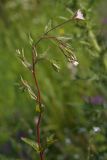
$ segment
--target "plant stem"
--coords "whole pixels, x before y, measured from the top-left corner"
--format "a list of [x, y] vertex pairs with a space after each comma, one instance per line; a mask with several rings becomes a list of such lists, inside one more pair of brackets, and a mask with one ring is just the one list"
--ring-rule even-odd
[[45, 33], [45, 35], [54, 30], [57, 28], [58, 28], [67, 23], [71, 21], [72, 19], [71, 18], [67, 20], [62, 23], [59, 24], [49, 30]]
[[50, 32], [58, 28], [71, 21], [72, 19], [73, 21], [72, 17], [71, 19], [69, 19], [65, 21], [64, 22], [57, 25], [46, 32], [41, 36], [35, 44], [35, 46], [37, 46], [39, 42], [43, 39], [43, 37], [49, 33]]
[[[38, 95], [37, 96], [37, 101], [39, 105], [40, 109], [41, 107], [41, 95], [38, 83], [36, 76], [35, 65], [35, 60], [34, 56], [35, 58], [34, 51], [33, 49], [32, 54], [32, 61], [33, 65], [32, 69], [32, 73], [36, 88], [37, 88]], [[42, 113], [40, 112], [38, 116], [38, 121], [37, 119], [36, 127], [37, 141], [39, 148], [41, 149], [40, 134], [40, 122], [41, 124]], [[40, 160], [44, 160], [44, 153], [42, 150], [39, 155], [40, 155]]]
[[[71, 21], [73, 19], [69, 19], [63, 22], [64, 23], [59, 24], [56, 26], [52, 28], [43, 34], [38, 40], [33, 47], [32, 52], [32, 66], [33, 64], [32, 69], [32, 73], [36, 88], [38, 93], [37, 96], [37, 101], [39, 104], [40, 109], [41, 107], [41, 95], [38, 83], [36, 76], [35, 67], [35, 58], [34, 47], [36, 47], [43, 38], [44, 40], [44, 36], [45, 36], [50, 32], [58, 28], [67, 23]], [[41, 148], [40, 135], [40, 126], [42, 115], [41, 111], [38, 116], [38, 121], [37, 119], [36, 127], [37, 141], [39, 147]], [[40, 160], [44, 160], [44, 151], [45, 150], [41, 151], [39, 155], [40, 155]]]

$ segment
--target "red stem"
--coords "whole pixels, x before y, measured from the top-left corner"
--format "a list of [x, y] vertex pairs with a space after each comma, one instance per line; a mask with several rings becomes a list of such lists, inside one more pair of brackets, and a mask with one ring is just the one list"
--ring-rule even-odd
[[[32, 56], [32, 64], [33, 62], [32, 74], [34, 79], [35, 85], [37, 89], [38, 94], [37, 97], [37, 101], [39, 104], [40, 109], [41, 107], [41, 95], [38, 83], [36, 76], [35, 67], [35, 60], [34, 56], [35, 58], [34, 51], [33, 49]], [[37, 141], [39, 148], [41, 148], [40, 135], [40, 126], [42, 115], [41, 111], [38, 116], [38, 121], [37, 119], [36, 127]], [[44, 160], [44, 151], [41, 151], [39, 155], [40, 155], [40, 160]]]
[[[39, 43], [44, 37], [45, 36], [50, 32], [67, 23], [71, 21], [73, 19], [68, 19], [70, 20], [65, 21], [62, 23], [56, 26], [49, 30], [42, 36], [41, 36], [34, 46], [33, 46], [32, 51], [32, 65], [33, 63], [32, 69], [32, 73], [35, 83], [36, 88], [38, 93], [37, 98], [37, 100], [36, 100], [39, 104], [40, 109], [41, 107], [41, 95], [38, 83], [36, 76], [35, 67], [35, 57], [36, 59], [35, 54], [35, 49], [34, 51], [35, 48], [33, 47], [36, 47]], [[36, 130], [37, 138], [37, 142], [40, 148], [41, 148], [40, 135], [40, 126], [42, 115], [42, 114], [40, 111], [36, 125]], [[44, 160], [44, 151], [43, 149], [40, 153], [40, 160]], [[49, 37], [52, 38], [53, 40], [53, 37]], [[55, 40], [57, 40], [56, 38]]]

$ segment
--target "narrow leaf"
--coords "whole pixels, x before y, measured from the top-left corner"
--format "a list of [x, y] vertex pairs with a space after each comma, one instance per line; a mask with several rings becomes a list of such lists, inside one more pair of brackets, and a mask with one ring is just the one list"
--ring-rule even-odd
[[64, 20], [68, 20], [68, 18], [67, 17], [59, 16], [60, 19]]
[[29, 34], [29, 42], [31, 46], [32, 46], [34, 42], [32, 36], [31, 38], [31, 34]]
[[67, 10], [72, 16], [74, 14], [72, 10], [69, 8], [67, 8]]
[[56, 63], [52, 62], [51, 63], [51, 64], [53, 68], [56, 72], [59, 72], [60, 68]]
[[18, 57], [23, 65], [25, 66], [23, 67], [29, 68], [27, 69], [32, 70], [32, 65], [28, 62], [26, 58], [25, 57], [23, 48], [20, 52], [19, 48], [18, 50], [16, 50]]
[[51, 29], [52, 27], [52, 20], [49, 20], [48, 24], [46, 25], [44, 31], [45, 33]]
[[24, 86], [27, 90], [29, 94], [32, 99], [36, 100], [37, 98], [35, 94], [29, 85], [27, 81], [23, 80], [22, 76], [21, 79], [21, 81]]
[[40, 151], [40, 148], [37, 143], [30, 139], [26, 138], [21, 137], [23, 138], [21, 138], [22, 140], [23, 141], [27, 144], [31, 146], [33, 149], [37, 151], [37, 153], [40, 153], [41, 149]]

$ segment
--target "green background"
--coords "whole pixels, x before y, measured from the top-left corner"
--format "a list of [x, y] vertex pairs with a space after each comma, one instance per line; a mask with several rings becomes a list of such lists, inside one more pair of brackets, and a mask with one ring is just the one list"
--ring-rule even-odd
[[[0, 0], [0, 160], [30, 160], [39, 159], [35, 152], [28, 146], [21, 141], [21, 137], [27, 137], [35, 139], [35, 119], [37, 115], [35, 111], [35, 102], [31, 100], [28, 94], [20, 91], [17, 83], [19, 83], [21, 74], [33, 86], [33, 81], [30, 72], [21, 65], [16, 55], [16, 49], [24, 48], [26, 57], [31, 61], [31, 48], [29, 42], [29, 34], [31, 34], [35, 42], [44, 31], [45, 26], [51, 18], [54, 26], [64, 21], [60, 16], [70, 18], [71, 16], [67, 8], [71, 9], [74, 13], [78, 9], [82, 9], [87, 23], [81, 22], [69, 23], [51, 33], [52, 35], [59, 36], [70, 36], [71, 38], [70, 43], [76, 55], [80, 65], [76, 69], [76, 74], [68, 68], [67, 62], [61, 54], [57, 47], [48, 41], [43, 41], [38, 47], [38, 54], [43, 53], [50, 45], [49, 58], [57, 60], [61, 67], [60, 73], [55, 72], [50, 65], [45, 62], [41, 63], [37, 66], [37, 75], [42, 96], [43, 101], [46, 106], [42, 122], [41, 137], [43, 142], [46, 138], [46, 137], [53, 133], [58, 137], [58, 141], [46, 151], [46, 159], [51, 160], [107, 160], [107, 104], [106, 100], [107, 96], [107, 33], [107, 13], [106, 8], [107, 2], [99, 0], [36, 0]], [[99, 99], [103, 99], [103, 102], [98, 103]], [[95, 127], [99, 128], [99, 131], [95, 131]]]

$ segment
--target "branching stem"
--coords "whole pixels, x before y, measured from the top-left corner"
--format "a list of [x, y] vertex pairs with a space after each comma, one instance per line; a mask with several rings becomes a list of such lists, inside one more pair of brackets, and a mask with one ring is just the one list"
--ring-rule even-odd
[[[39, 106], [41, 110], [41, 94], [38, 83], [36, 75], [35, 64], [35, 58], [34, 47], [36, 48], [40, 41], [45, 38], [54, 39], [57, 41], [58, 40], [53, 37], [44, 37], [47, 36], [48, 33], [56, 29], [69, 22], [73, 19], [72, 18], [70, 19], [69, 19], [58, 25], [52, 28], [43, 34], [33, 46], [32, 51], [32, 73], [35, 84], [35, 86], [37, 90], [37, 98], [36, 102], [40, 105]], [[41, 111], [38, 116], [37, 122], [36, 124], [36, 128], [37, 142], [40, 149], [41, 149], [40, 133], [40, 126], [42, 115]], [[41, 151], [40, 152], [40, 160], [44, 160], [44, 150], [43, 150]]]
[[74, 19], [72, 18], [71, 18], [67, 20], [62, 23], [59, 24], [49, 30], [42, 35], [35, 44], [36, 47], [43, 38], [45, 36], [50, 32], [62, 26], [67, 23], [72, 21]]

